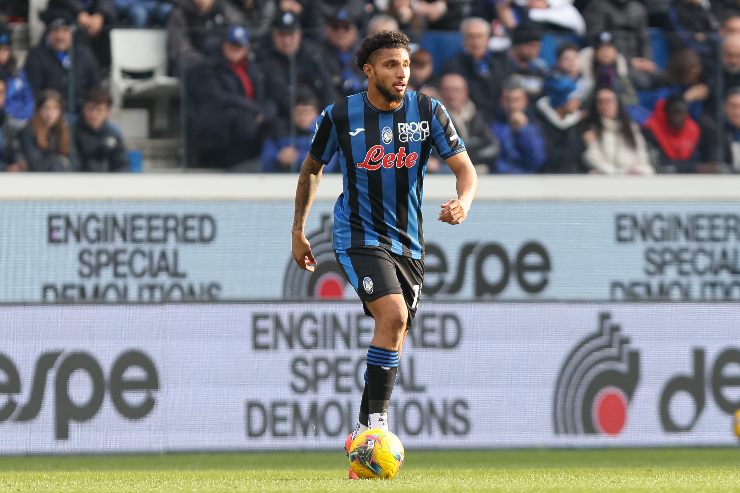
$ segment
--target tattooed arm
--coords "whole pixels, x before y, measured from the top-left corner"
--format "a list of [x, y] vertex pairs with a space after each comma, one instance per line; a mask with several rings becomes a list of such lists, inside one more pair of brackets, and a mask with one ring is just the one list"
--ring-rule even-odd
[[324, 165], [314, 159], [308, 154], [301, 167], [296, 191], [294, 219], [292, 227], [292, 252], [294, 260], [303, 269], [313, 273], [316, 266], [316, 261], [312, 253], [310, 245], [305, 236], [305, 225], [308, 214], [318, 188]]

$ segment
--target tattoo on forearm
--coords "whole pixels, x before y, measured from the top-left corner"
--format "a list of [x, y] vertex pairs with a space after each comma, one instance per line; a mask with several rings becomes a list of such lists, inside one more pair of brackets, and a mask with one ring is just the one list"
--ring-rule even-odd
[[303, 229], [309, 209], [317, 190], [321, 171], [321, 163], [315, 163], [312, 159], [307, 158], [301, 167], [296, 191], [294, 216], [293, 231], [299, 231]]

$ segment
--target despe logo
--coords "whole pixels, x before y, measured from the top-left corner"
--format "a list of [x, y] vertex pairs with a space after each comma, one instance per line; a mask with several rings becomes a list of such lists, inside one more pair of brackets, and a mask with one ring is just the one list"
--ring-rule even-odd
[[621, 334], [620, 326], [611, 322], [610, 313], [601, 313], [599, 317], [599, 326], [597, 331], [580, 341], [566, 358], [559, 374], [553, 401], [553, 426], [556, 434], [577, 435], [588, 435], [601, 434], [609, 436], [618, 436], [623, 430], [627, 421], [629, 406], [638, 384], [640, 373], [639, 353], [630, 347], [630, 340]]
[[[33, 376], [30, 381], [23, 382], [15, 362], [8, 355], [0, 354], [0, 373], [3, 384], [0, 393], [4, 397], [0, 412], [0, 424], [7, 421], [26, 422], [35, 420], [44, 408], [47, 380], [53, 385], [54, 435], [57, 440], [66, 440], [70, 438], [70, 424], [86, 422], [94, 418], [100, 411], [107, 391], [113, 406], [119, 415], [129, 420], [142, 419], [150, 414], [156, 403], [155, 394], [160, 385], [156, 368], [151, 358], [141, 351], [132, 350], [121, 353], [113, 363], [107, 380], [100, 364], [92, 354], [79, 351], [69, 352], [55, 351], [42, 353], [35, 363]], [[80, 393], [80, 386], [70, 384], [81, 374], [85, 374], [89, 382]], [[26, 394], [25, 404], [18, 398], [19, 394]]]
[[307, 238], [311, 244], [312, 252], [318, 264], [317, 270], [312, 274], [300, 269], [292, 258], [288, 260], [283, 283], [283, 299], [290, 300], [321, 299], [327, 300], [336, 299], [343, 299], [344, 295], [346, 282], [341, 269], [336, 260], [332, 246], [332, 228], [333, 220], [331, 214], [322, 215], [319, 229], [308, 234]]

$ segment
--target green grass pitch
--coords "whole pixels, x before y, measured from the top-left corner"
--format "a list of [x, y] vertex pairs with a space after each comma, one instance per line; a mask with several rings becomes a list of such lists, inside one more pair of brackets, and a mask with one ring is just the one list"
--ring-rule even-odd
[[327, 491], [479, 491], [588, 492], [612, 491], [677, 492], [711, 492], [740, 491], [740, 448], [698, 449], [662, 449], [463, 451], [409, 451], [401, 474], [393, 481], [351, 481], [346, 479], [347, 462], [341, 453], [322, 453], [200, 454], [41, 457], [0, 457], [0, 492], [190, 492], [293, 491], [304, 492]]

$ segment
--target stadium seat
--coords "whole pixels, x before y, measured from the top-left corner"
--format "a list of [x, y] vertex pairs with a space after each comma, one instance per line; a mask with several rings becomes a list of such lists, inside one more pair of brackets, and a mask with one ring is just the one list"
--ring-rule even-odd
[[668, 41], [665, 34], [661, 29], [655, 28], [650, 28], [650, 39], [652, 51], [652, 59], [659, 67], [664, 68], [666, 67], [670, 56]]
[[462, 35], [456, 31], [427, 31], [423, 36], [419, 44], [423, 48], [427, 49], [431, 53], [434, 66], [435, 73], [439, 73], [447, 60], [454, 56], [462, 50]]
[[121, 109], [125, 97], [132, 96], [153, 99], [155, 103], [154, 114], [154, 128], [161, 128], [157, 119], [167, 119], [169, 99], [180, 96], [179, 78], [167, 76], [166, 31], [155, 29], [113, 29], [110, 34], [112, 59], [111, 66], [110, 89], [114, 109]]

